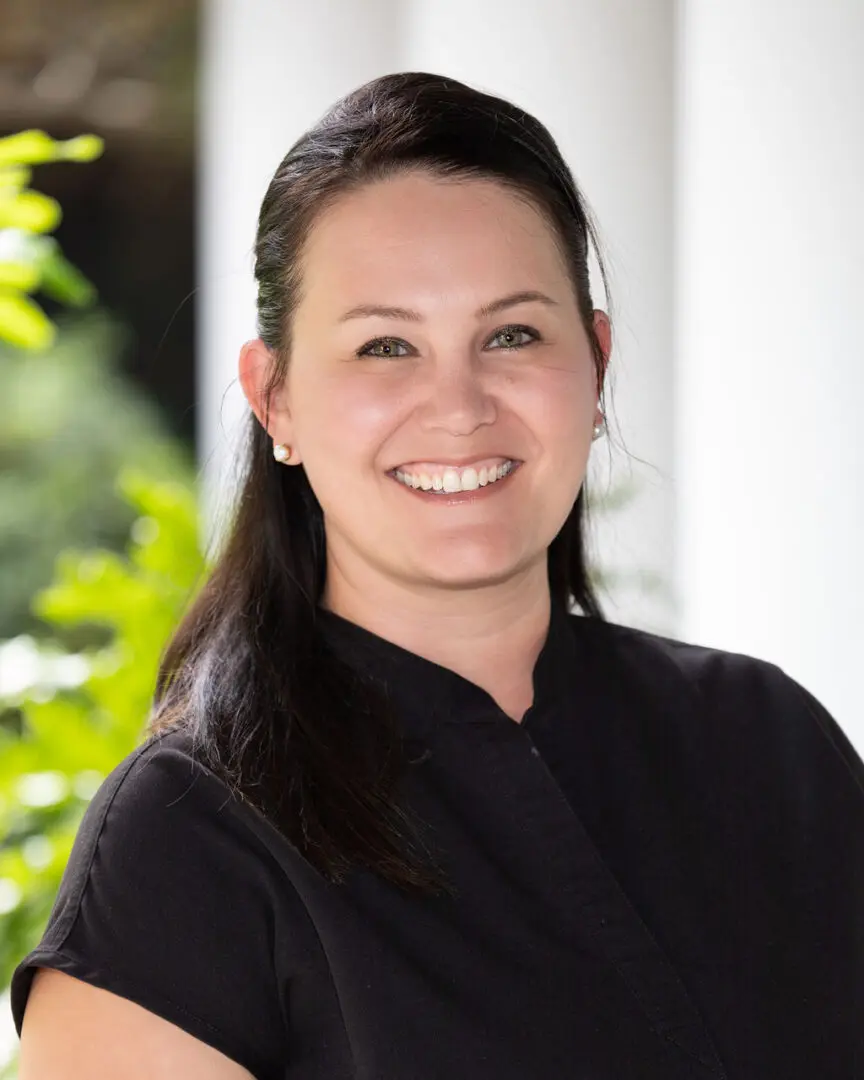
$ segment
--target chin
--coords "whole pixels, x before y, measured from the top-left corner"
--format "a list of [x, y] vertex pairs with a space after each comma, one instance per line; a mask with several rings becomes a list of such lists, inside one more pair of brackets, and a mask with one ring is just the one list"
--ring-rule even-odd
[[445, 561], [443, 555], [447, 544], [441, 544], [428, 560], [424, 558], [422, 567], [415, 561], [415, 568], [428, 582], [443, 588], [462, 589], [481, 588], [501, 584], [522, 572], [533, 559], [526, 560], [513, 550], [507, 552], [488, 546], [483, 550], [478, 548], [459, 554], [451, 550]]

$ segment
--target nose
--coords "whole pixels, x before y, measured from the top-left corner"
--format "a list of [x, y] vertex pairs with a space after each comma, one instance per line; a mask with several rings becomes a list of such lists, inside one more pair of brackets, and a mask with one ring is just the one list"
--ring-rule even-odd
[[431, 375], [426, 389], [422, 411], [424, 426], [427, 430], [442, 430], [454, 435], [469, 435], [480, 426], [493, 424], [497, 417], [496, 401], [490, 390], [487, 377], [469, 362], [439, 368]]

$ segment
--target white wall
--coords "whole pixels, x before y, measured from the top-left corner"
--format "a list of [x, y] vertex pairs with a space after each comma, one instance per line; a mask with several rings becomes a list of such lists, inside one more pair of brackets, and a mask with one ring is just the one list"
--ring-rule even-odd
[[757, 655], [778, 663], [821, 699], [864, 753], [864, 715], [859, 669], [864, 655], [864, 436], [860, 427], [864, 389], [864, 188], [864, 5], [858, 0], [817, 4], [786, 0], [686, 0], [680, 27], [677, 343], [678, 592], [681, 602], [680, 634], [687, 639]]

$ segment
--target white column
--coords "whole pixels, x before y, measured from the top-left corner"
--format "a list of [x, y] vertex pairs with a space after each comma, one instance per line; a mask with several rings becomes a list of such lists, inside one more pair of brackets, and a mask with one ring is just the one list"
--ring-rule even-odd
[[776, 662], [825, 702], [859, 749], [864, 752], [864, 701], [860, 674], [864, 649], [864, 437], [860, 428], [864, 395], [864, 204], [864, 5], [858, 0], [759, 0], [683, 0], [680, 32], [680, 128], [677, 385], [678, 389], [679, 593], [682, 604], [681, 633], [689, 639], [745, 652]]
[[[611, 365], [613, 451], [611, 477], [613, 487], [630, 481], [638, 488], [623, 510], [604, 515], [596, 533], [596, 549], [603, 569], [660, 575], [666, 592], [652, 594], [643, 584], [616, 585], [611, 596], [603, 597], [608, 617], [619, 622], [667, 629], [674, 624], [672, 495], [670, 481], [673, 441], [672, 330], [673, 114], [673, 5], [671, 0], [643, 0], [639, 4], [591, 0], [479, 0], [414, 0], [406, 9], [405, 67], [442, 73], [511, 100], [531, 111], [551, 130], [598, 219], [602, 244], [612, 274], [611, 289], [619, 318]], [[595, 443], [589, 481], [598, 496], [607, 488], [610, 444]], [[599, 275], [595, 280], [594, 306], [606, 306]]]
[[256, 216], [271, 175], [290, 146], [340, 95], [392, 68], [399, 29], [399, 0], [330, 0], [326, 3], [308, 3], [303, 0], [209, 0], [202, 7], [199, 144], [198, 357], [198, 450], [204, 478], [208, 534], [218, 527], [232, 495], [239, 426], [247, 408], [237, 377], [238, 351], [243, 342], [255, 336], [255, 291], [252, 271]]

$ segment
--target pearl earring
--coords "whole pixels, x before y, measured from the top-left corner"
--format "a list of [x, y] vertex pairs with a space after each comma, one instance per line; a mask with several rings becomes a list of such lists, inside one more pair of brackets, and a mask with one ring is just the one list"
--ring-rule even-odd
[[593, 441], [601, 437], [606, 431], [606, 424], [605, 415], [601, 414], [601, 420], [593, 427], [593, 436], [592, 441]]
[[291, 452], [291, 447], [284, 444], [275, 444], [273, 448], [273, 456], [277, 461], [284, 462], [290, 458]]

